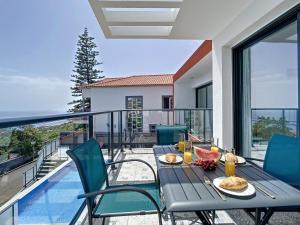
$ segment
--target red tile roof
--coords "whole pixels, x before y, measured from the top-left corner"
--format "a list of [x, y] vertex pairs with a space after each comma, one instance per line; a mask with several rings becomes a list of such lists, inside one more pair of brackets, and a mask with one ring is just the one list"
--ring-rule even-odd
[[83, 88], [105, 87], [118, 87], [139, 86], [172, 86], [173, 84], [173, 75], [171, 74], [166, 74], [162, 75], [139, 75], [124, 77], [109, 78], [105, 78], [95, 83], [87, 85], [84, 85]]

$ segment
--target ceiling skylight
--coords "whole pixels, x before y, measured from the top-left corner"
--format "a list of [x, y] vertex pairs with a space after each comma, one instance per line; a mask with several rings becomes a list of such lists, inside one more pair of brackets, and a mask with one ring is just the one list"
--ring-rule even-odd
[[172, 26], [109, 26], [109, 28], [111, 32], [112, 35], [119, 36], [168, 36], [170, 33], [172, 29]]
[[107, 22], [161, 22], [173, 22], [175, 21], [179, 11], [179, 8], [103, 8], [103, 13]]

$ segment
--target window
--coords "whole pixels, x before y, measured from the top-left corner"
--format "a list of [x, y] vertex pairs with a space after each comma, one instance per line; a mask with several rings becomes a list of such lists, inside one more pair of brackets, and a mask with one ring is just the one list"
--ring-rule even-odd
[[203, 86], [197, 88], [196, 91], [196, 108], [212, 108], [212, 83], [210, 83]]
[[[143, 128], [143, 112], [141, 111], [130, 111], [128, 112], [127, 113], [127, 128], [129, 131], [136, 132], [142, 132]], [[143, 97], [141, 96], [127, 96], [126, 99], [126, 109], [134, 110], [135, 109], [143, 109]]]
[[91, 110], [91, 98], [89, 97], [85, 98], [83, 98], [84, 103], [83, 107], [83, 111], [86, 112], [90, 112]]
[[162, 96], [162, 109], [172, 109], [173, 107], [173, 96]]
[[204, 109], [205, 110], [200, 110], [192, 111], [191, 115], [192, 127], [193, 133], [197, 135], [205, 140], [209, 141], [211, 139], [212, 135], [212, 103], [212, 83], [208, 83], [208, 84], [196, 88], [196, 108]]
[[234, 114], [235, 121], [234, 128], [235, 148], [243, 150], [242, 154], [258, 158], [264, 158], [265, 151], [267, 147], [268, 142], [273, 134], [277, 133], [292, 136], [299, 136], [299, 92], [299, 62], [299, 42], [297, 26], [300, 27], [300, 21], [297, 21], [297, 15], [300, 11], [300, 6], [299, 8], [288, 13], [256, 34], [247, 41], [234, 49], [234, 72], [233, 76]]

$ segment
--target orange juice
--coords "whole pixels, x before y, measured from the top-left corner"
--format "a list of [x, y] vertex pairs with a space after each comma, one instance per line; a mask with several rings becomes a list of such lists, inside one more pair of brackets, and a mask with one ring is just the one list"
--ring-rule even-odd
[[225, 164], [225, 172], [226, 176], [235, 176], [235, 162], [233, 161], [227, 161], [226, 159]]
[[219, 150], [220, 149], [216, 146], [212, 146], [211, 148], [211, 152], [218, 152]]
[[184, 162], [188, 164], [192, 163], [192, 152], [187, 151], [185, 152], [184, 153]]
[[184, 152], [185, 146], [185, 141], [179, 141], [178, 146], [178, 148], [180, 152]]

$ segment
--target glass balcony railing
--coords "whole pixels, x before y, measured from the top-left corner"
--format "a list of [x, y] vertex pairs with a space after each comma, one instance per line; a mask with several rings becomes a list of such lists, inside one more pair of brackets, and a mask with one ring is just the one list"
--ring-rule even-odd
[[[13, 199], [9, 200], [12, 196], [33, 183], [39, 179], [39, 175], [46, 173], [43, 164], [48, 163], [49, 159], [58, 160], [66, 160], [66, 150], [71, 149], [80, 144], [93, 137], [98, 141], [103, 151], [106, 160], [114, 160], [116, 154], [124, 148], [145, 147], [152, 147], [156, 142], [156, 126], [161, 125], [184, 125], [195, 134], [201, 137], [204, 142], [210, 141], [212, 134], [212, 109], [177, 109], [161, 110], [153, 109], [151, 110], [121, 110], [101, 112], [89, 112], [58, 115], [21, 118], [4, 119], [0, 120], [0, 173], [5, 174], [7, 182], [0, 181], [0, 224], [17, 224], [20, 222], [28, 223], [31, 214], [26, 212], [26, 201], [21, 201], [17, 199]], [[70, 212], [59, 220], [69, 224], [74, 223], [82, 207], [73, 207], [74, 212]], [[26, 143], [31, 147], [25, 151], [22, 149], [25, 139], [30, 141]], [[50, 182], [52, 186], [59, 185], [55, 179]], [[65, 174], [74, 172], [70, 167]], [[4, 162], [7, 164], [5, 168], [1, 166]], [[34, 207], [31, 201], [30, 207]], [[64, 188], [68, 188], [66, 184]], [[60, 202], [62, 206], [65, 204]], [[54, 214], [53, 217], [58, 218]]]
[[[252, 108], [251, 111], [251, 119], [252, 125], [251, 123], [252, 141], [252, 151], [260, 151], [265, 152], [269, 141], [273, 134], [281, 134], [291, 136], [299, 136], [299, 125], [300, 127], [299, 120], [298, 109], [294, 108]], [[258, 158], [263, 158], [265, 154], [263, 154]]]

